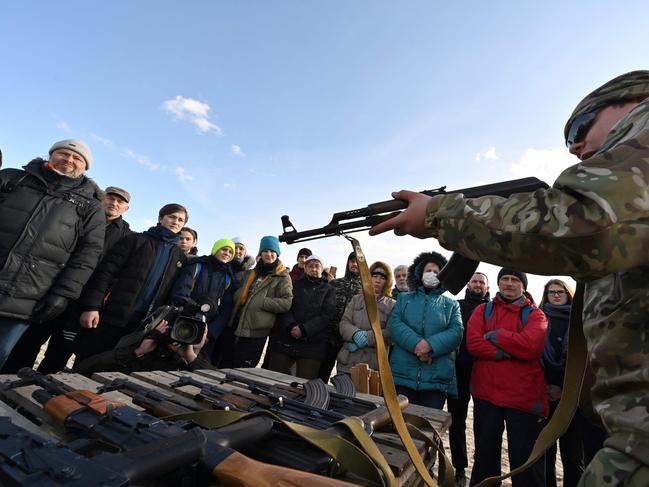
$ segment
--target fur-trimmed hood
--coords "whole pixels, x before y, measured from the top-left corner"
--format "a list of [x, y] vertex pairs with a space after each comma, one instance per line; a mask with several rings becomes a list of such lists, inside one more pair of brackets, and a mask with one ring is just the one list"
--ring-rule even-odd
[[440, 267], [440, 271], [446, 264], [447, 260], [442, 254], [432, 251], [434, 252], [423, 252], [416, 257], [408, 269], [407, 284], [410, 291], [414, 291], [419, 287], [423, 285], [422, 281], [423, 269], [428, 262], [434, 262]]
[[382, 296], [392, 297], [392, 290], [394, 286], [394, 282], [392, 270], [388, 264], [381, 261], [377, 261], [372, 263], [369, 269], [371, 275], [375, 268], [382, 268], [386, 272], [387, 278], [383, 291]]

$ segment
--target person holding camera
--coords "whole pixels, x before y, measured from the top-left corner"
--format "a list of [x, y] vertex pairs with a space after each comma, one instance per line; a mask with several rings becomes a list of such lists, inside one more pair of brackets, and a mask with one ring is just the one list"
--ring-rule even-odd
[[208, 334], [206, 326], [200, 343], [194, 344], [182, 344], [171, 342], [169, 336], [171, 327], [167, 320], [163, 320], [152, 330], [143, 327], [121, 338], [114, 349], [84, 359], [75, 368], [76, 372], [89, 377], [96, 372], [116, 371], [128, 374], [134, 372], [162, 370], [167, 371], [180, 370], [191, 371], [199, 369], [213, 368], [206, 356], [200, 353], [206, 343]]
[[76, 338], [75, 344], [76, 362], [80, 362], [87, 357], [112, 349], [122, 337], [136, 330], [145, 316], [160, 305], [168, 303], [171, 288], [186, 260], [185, 256], [179, 246], [179, 233], [188, 218], [187, 209], [181, 205], [173, 203], [163, 206], [159, 211], [158, 224], [144, 232], [131, 234], [123, 238], [105, 255], [83, 291], [80, 301], [82, 313], [79, 321], [82, 328]]
[[198, 257], [184, 267], [174, 284], [171, 293], [171, 301], [174, 306], [179, 306], [189, 303], [193, 303], [203, 297], [208, 297], [217, 307], [208, 314], [208, 341], [203, 350], [213, 363], [217, 363], [219, 356], [214, 356], [215, 344], [227, 324], [234, 306], [233, 294], [236, 288], [236, 284], [230, 264], [235, 255], [235, 242], [229, 238], [223, 238], [214, 243], [211, 255]]

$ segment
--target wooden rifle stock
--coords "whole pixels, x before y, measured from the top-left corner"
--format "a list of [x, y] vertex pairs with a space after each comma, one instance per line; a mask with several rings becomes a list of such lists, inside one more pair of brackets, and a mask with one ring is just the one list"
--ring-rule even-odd
[[318, 487], [352, 487], [356, 485], [336, 479], [260, 462], [245, 456], [237, 452], [233, 452], [216, 466], [213, 471], [214, 477], [218, 478], [222, 485], [228, 487], [274, 487], [278, 486], [295, 487], [303, 487], [307, 486]]

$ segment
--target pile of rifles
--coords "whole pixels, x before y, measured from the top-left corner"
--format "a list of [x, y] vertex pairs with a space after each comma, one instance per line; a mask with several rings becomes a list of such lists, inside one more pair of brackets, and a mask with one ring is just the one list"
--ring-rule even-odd
[[[97, 392], [75, 389], [51, 376], [45, 376], [31, 369], [21, 369], [17, 378], [0, 384], [0, 400], [14, 407], [11, 391], [19, 387], [33, 386], [32, 397], [60, 430], [62, 441], [55, 441], [32, 428], [23, 428], [6, 416], [0, 417], [0, 484], [4, 486], [84, 486], [88, 485], [117, 486], [141, 485], [182, 486], [220, 485], [245, 486], [297, 485], [301, 486], [390, 485], [379, 467], [367, 469], [348, 453], [361, 449], [357, 440], [341, 422], [355, 420], [369, 436], [379, 428], [389, 428], [390, 418], [385, 407], [357, 397], [349, 380], [344, 376], [336, 377], [334, 392], [318, 379], [300, 384], [268, 384], [246, 376], [226, 374], [221, 382], [201, 378], [194, 374], [181, 376], [165, 390], [125, 377], [106, 382]], [[116, 390], [127, 394], [136, 407], [107, 399], [100, 394]], [[191, 396], [172, 390], [190, 385], [200, 392]], [[408, 400], [400, 396], [400, 406], [405, 409]], [[43, 421], [32, 417], [35, 424]]]

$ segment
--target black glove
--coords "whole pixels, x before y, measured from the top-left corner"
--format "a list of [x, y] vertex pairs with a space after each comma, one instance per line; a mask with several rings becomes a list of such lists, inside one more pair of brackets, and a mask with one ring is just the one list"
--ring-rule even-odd
[[68, 298], [53, 294], [48, 294], [36, 304], [33, 310], [31, 321], [35, 323], [41, 323], [50, 321], [65, 311], [68, 303]]

